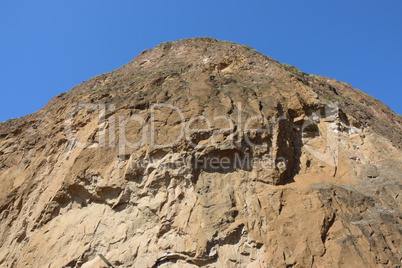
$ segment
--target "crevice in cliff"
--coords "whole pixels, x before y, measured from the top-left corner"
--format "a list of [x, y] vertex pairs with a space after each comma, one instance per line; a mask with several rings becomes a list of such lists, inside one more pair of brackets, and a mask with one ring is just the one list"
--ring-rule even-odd
[[328, 233], [330, 229], [333, 225], [335, 221], [336, 215], [333, 211], [329, 216], [326, 216], [323, 220], [321, 231], [321, 240], [325, 247], [325, 243], [327, 240]]
[[199, 259], [201, 258], [194, 258], [185, 254], [179, 253], [170, 253], [157, 259], [155, 263], [152, 267], [152, 268], [156, 268], [164, 264], [169, 263], [176, 263], [180, 260], [184, 261], [191, 264], [195, 265], [199, 267], [205, 266], [205, 265], [214, 263], [217, 259], [217, 256], [213, 256], [205, 258]]

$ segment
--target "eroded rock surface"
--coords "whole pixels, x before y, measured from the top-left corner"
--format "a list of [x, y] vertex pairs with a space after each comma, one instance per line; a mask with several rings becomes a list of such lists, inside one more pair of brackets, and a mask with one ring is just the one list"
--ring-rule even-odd
[[162, 44], [151, 50], [144, 51], [128, 64], [110, 73], [97, 76], [56, 97], [37, 113], [0, 124], [0, 267], [106, 267], [96, 253], [101, 253], [116, 267], [392, 267], [400, 263], [402, 256], [401, 216], [402, 120], [382, 103], [343, 82], [304, 73], [292, 66], [283, 65], [245, 46], [209, 38], [196, 38]]

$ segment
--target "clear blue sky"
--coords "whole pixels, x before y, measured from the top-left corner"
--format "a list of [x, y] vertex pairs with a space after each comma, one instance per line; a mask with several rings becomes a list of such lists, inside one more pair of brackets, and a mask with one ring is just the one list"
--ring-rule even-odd
[[242, 1], [210, 0], [196, 1], [70, 0], [0, 0], [0, 121], [32, 113], [44, 106], [52, 97], [98, 74], [108, 72], [128, 62], [143, 50], [151, 48], [162, 42], [200, 36], [207, 36], [248, 45], [275, 59], [295, 66], [308, 73], [323, 75], [347, 82], [384, 102], [396, 112], [402, 114], [401, 98], [402, 94], [402, 0], [286, 0]]

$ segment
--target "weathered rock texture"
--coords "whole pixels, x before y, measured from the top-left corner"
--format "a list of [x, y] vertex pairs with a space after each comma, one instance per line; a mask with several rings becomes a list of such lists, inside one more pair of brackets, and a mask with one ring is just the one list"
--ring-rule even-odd
[[[249, 47], [208, 38], [197, 38], [162, 44], [144, 52], [120, 69], [97, 76], [52, 99], [45, 107], [34, 114], [0, 124], [0, 267], [107, 267], [96, 253], [101, 252], [115, 267], [390, 267], [400, 263], [402, 250], [401, 221], [402, 119], [382, 103], [345, 83], [324, 77], [306, 74], [292, 66], [283, 65], [257, 52]], [[220, 167], [207, 162], [211, 159], [228, 159], [228, 165]], [[180, 137], [184, 125], [190, 130], [201, 129]]]

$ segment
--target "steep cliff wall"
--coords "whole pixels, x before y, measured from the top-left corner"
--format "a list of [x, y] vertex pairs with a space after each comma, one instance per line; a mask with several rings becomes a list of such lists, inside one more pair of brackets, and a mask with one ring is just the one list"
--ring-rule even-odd
[[0, 267], [107, 267], [97, 254], [101, 253], [116, 267], [352, 267], [390, 267], [401, 262], [401, 222], [402, 120], [382, 103], [344, 83], [323, 77], [305, 74], [293, 66], [283, 65], [245, 46], [209, 38], [196, 38], [162, 44], [137, 56], [133, 61], [110, 73], [97, 76], [56, 97], [37, 113], [0, 124]]

